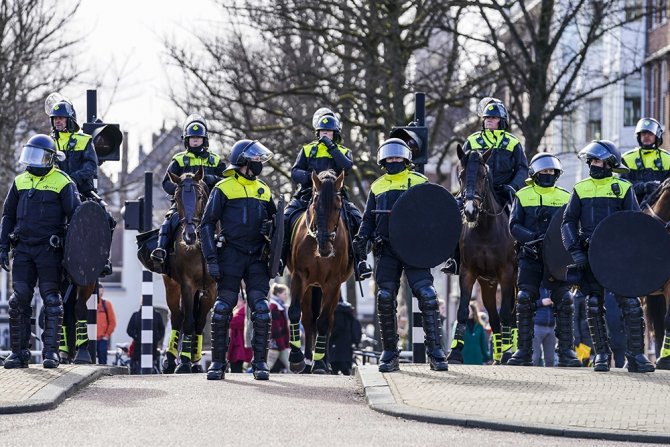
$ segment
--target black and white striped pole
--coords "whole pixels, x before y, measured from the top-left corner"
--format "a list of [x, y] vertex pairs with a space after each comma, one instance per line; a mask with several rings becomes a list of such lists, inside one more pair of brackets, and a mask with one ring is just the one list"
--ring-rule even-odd
[[423, 328], [422, 314], [419, 308], [419, 302], [418, 298], [412, 296], [411, 299], [412, 304], [411, 308], [412, 316], [412, 347], [413, 357], [412, 359], [413, 363], [426, 363], [426, 351], [424, 342], [425, 334]]
[[[153, 273], [143, 266], [142, 277], [141, 335], [141, 374], [153, 374]], [[153, 188], [152, 184], [153, 176], [153, 172], [145, 171], [145, 189], [143, 205], [143, 231], [149, 231], [152, 227], [152, 211], [153, 205], [152, 194]]]
[[97, 363], [97, 307], [99, 292], [99, 281], [96, 280], [95, 289], [87, 301], [87, 324], [88, 346], [89, 353], [94, 364]]

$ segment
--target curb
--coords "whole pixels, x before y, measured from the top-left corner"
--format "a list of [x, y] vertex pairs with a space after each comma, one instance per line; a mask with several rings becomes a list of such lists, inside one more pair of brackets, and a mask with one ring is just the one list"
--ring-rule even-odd
[[127, 374], [127, 369], [115, 366], [89, 365], [81, 365], [50, 382], [25, 401], [3, 405], [0, 406], [0, 414], [11, 414], [44, 411], [54, 409], [67, 398], [70, 397], [96, 380], [103, 376], [118, 375], [122, 375]]
[[480, 419], [470, 416], [450, 415], [444, 412], [409, 406], [396, 400], [383, 374], [378, 371], [376, 364], [356, 368], [356, 376], [364, 392], [368, 406], [373, 410], [391, 416], [428, 423], [459, 426], [463, 427], [518, 432], [532, 434], [578, 438], [634, 442], [670, 444], [670, 434], [651, 432], [644, 433], [616, 430], [590, 429], [562, 426], [549, 426], [526, 423], [522, 425], [518, 422], [495, 419]]

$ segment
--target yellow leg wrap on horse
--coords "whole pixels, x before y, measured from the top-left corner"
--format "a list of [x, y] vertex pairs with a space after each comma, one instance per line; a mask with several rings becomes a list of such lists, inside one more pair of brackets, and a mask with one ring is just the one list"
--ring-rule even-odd
[[502, 345], [501, 349], [503, 353], [512, 350], [513, 346], [512, 339], [512, 330], [510, 326], [501, 326], [502, 335], [501, 333]]
[[61, 326], [61, 333], [59, 349], [60, 351], [68, 353], [69, 352], [67, 336], [67, 329], [65, 325]]
[[315, 348], [313, 356], [313, 360], [316, 361], [322, 360], [325, 356], [326, 348], [326, 336], [317, 335], [316, 339]]
[[297, 347], [295, 348], [300, 348], [301, 346], [300, 335], [299, 323], [290, 323], [290, 343], [291, 345]]
[[202, 358], [203, 336], [204, 335], [196, 335], [196, 348], [192, 361], [195, 362], [199, 362]]
[[462, 349], [464, 345], [464, 341], [459, 339], [454, 338], [452, 341], [451, 348], [452, 349]]
[[518, 328], [513, 328], [512, 331], [512, 349], [515, 353], [518, 348]]
[[78, 348], [88, 342], [88, 333], [87, 320], [77, 320], [75, 331], [76, 335], [75, 346]]
[[167, 352], [171, 353], [172, 354], [176, 357], [178, 356], [178, 347], [180, 334], [181, 333], [177, 330], [172, 329], [170, 333], [170, 337], [169, 339]]
[[502, 338], [501, 334], [495, 333], [493, 335], [492, 333], [493, 349], [493, 354], [492, 356], [494, 361], [500, 361], [502, 358]]
[[665, 337], [664, 335], [663, 347], [660, 353], [660, 358], [665, 357], [670, 357], [670, 337], [666, 331]]
[[182, 344], [181, 348], [182, 348], [180, 355], [186, 358], [191, 359], [192, 344], [193, 338], [191, 335], [184, 335], [182, 339]]

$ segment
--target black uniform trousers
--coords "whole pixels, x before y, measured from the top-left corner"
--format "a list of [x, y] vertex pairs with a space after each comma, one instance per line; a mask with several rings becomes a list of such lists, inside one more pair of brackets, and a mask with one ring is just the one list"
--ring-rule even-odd
[[234, 247], [227, 246], [220, 250], [219, 259], [219, 265], [221, 272], [221, 277], [218, 282], [218, 300], [223, 299], [231, 309], [235, 307], [242, 280], [244, 281], [250, 309], [255, 312], [261, 310], [257, 306], [268, 308], [267, 301], [269, 290], [270, 275], [267, 261], [263, 260], [260, 252], [250, 254], [244, 253]]
[[404, 271], [410, 286], [415, 295], [418, 296], [417, 286], [428, 285], [432, 285], [433, 281], [433, 277], [428, 268], [418, 268], [407, 264], [400, 260], [399, 258], [387, 244], [375, 254], [375, 280], [380, 288], [385, 288], [393, 285], [392, 291], [396, 294], [399, 289], [402, 272]]

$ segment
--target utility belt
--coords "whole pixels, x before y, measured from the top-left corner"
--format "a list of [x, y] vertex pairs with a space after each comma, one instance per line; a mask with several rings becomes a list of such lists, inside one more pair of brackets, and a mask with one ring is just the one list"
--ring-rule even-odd
[[43, 238], [35, 240], [22, 239], [19, 235], [13, 233], [9, 235], [12, 248], [20, 243], [29, 246], [49, 245], [49, 247], [55, 250], [63, 247], [64, 238], [59, 235], [52, 235], [47, 238]]

